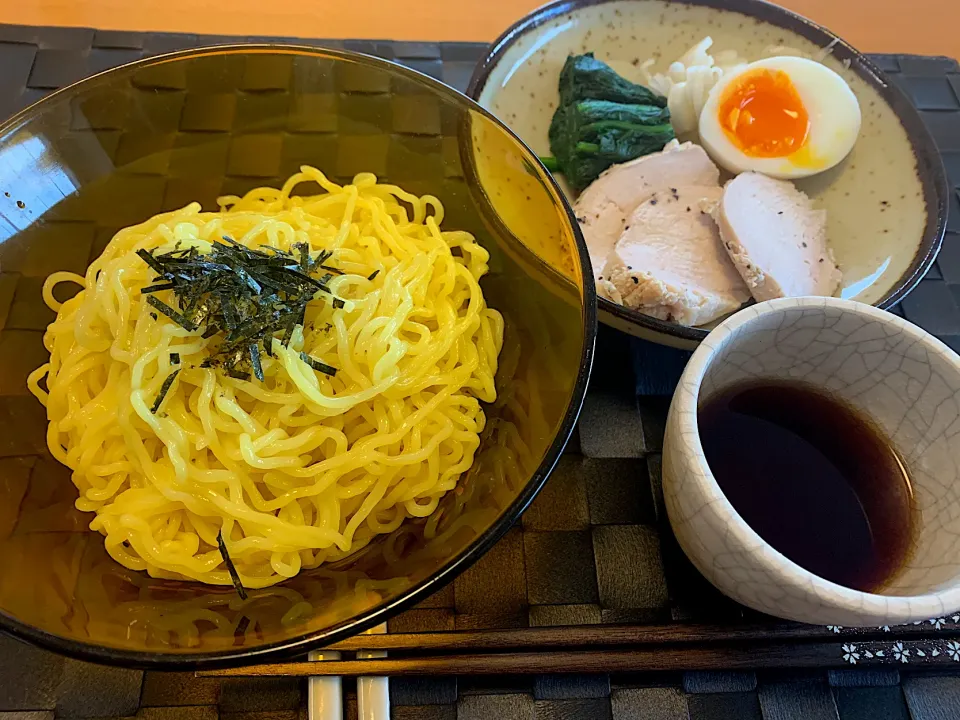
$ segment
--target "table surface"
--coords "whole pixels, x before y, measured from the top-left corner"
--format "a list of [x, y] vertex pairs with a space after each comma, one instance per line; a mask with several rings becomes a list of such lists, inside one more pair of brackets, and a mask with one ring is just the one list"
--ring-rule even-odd
[[[477, 564], [436, 595], [391, 621], [391, 631], [422, 631], [474, 627], [625, 621], [648, 617], [635, 605], [657, 604], [658, 611], [684, 612], [684, 597], [717, 609], [720, 602], [703, 589], [665, 576], [683, 560], [657, 542], [660, 425], [651, 421], [663, 416], [663, 398], [641, 398], [634, 407], [629, 389], [613, 391], [595, 382], [584, 411], [585, 425], [552, 481], [516, 528]], [[667, 672], [595, 675], [391, 679], [392, 720], [728, 720], [950, 720], [960, 717], [960, 674], [922, 665], [915, 655], [907, 664], [825, 671]], [[304, 720], [305, 682], [286, 678], [210, 680], [190, 675], [103, 667], [67, 659], [21, 643], [0, 633], [0, 720], [48, 720], [74, 718], [145, 720]], [[7, 39], [26, 63], [20, 74], [10, 61], [0, 62], [0, 86], [26, 82], [21, 92], [0, 97], [0, 116], [109, 60], [195, 43], [197, 38], [166, 36], [138, 37], [78, 30], [52, 31], [7, 28]], [[956, 65], [922, 58], [876, 58], [912, 98], [933, 131], [956, 187], [960, 191], [960, 74]], [[960, 351], [960, 195], [952, 193], [951, 222], [941, 261], [900, 310], [910, 319], [935, 331]], [[349, 46], [370, 52], [388, 50], [399, 59], [462, 88], [482, 47], [353, 43]], [[258, 26], [250, 33], [332, 37], [366, 34], [387, 37], [442, 37], [433, 25], [396, 27], [366, 33], [332, 22], [321, 27]], [[608, 366], [599, 361], [594, 378], [626, 378], [630, 358], [610, 352], [610, 343], [624, 345], [627, 337], [604, 329], [601, 338]], [[185, 16], [155, 25], [227, 34], [237, 27], [228, 19], [176, 26]], [[129, 27], [119, 5], [113, 22], [101, 15], [76, 15], [76, 25]], [[356, 720], [356, 691], [346, 682], [346, 719]], [[19, 13], [22, 21], [69, 24], [64, 14], [60, 20]], [[73, 9], [104, 8], [110, 4], [76, 0]], [[10, 18], [17, 9], [0, 0], [0, 19]], [[500, 588], [491, 611], [487, 590], [495, 581]], [[427, 0], [406, 0], [408, 8], [425, 8]], [[34, 0], [33, 11], [54, 6], [44, 0]], [[505, 0], [486, 0], [491, 7], [506, 6]], [[182, 0], [166, 0], [167, 8], [178, 8]], [[415, 58], [400, 59], [402, 52], [416, 52]]]
[[[127, 30], [336, 38], [366, 38], [406, 40], [445, 40], [490, 41], [514, 21], [542, 3], [537, 0], [369, 0], [359, 10], [355, 3], [317, 0], [286, 0], [277, 3], [258, 0], [8, 0], [0, 3], [0, 23], [55, 26], [76, 26]], [[833, 30], [864, 52], [914, 53], [960, 58], [960, 2], [951, 0], [796, 0], [780, 0], [783, 5]]]

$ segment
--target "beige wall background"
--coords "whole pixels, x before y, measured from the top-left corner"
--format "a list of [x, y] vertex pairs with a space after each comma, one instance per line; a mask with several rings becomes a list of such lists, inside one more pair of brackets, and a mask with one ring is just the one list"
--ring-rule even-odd
[[[0, 23], [96, 27], [94, 28], [250, 35], [275, 35], [308, 37], [488, 41], [521, 16], [543, 3], [538, 0], [0, 0]], [[960, 0], [781, 0], [781, 4], [833, 30], [862, 51], [928, 54], [960, 58]]]

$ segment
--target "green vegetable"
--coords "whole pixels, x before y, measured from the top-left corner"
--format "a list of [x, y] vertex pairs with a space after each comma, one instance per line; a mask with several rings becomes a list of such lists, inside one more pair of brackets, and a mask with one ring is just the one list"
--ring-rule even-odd
[[592, 52], [577, 56], [569, 56], [560, 74], [559, 87], [561, 105], [568, 106], [578, 101], [588, 99], [605, 100], [625, 104], [650, 105], [665, 108], [667, 104], [666, 98], [657, 94], [643, 86], [635, 84], [621, 77], [605, 63], [595, 58]]
[[582, 100], [574, 104], [579, 123], [585, 127], [598, 130], [608, 127], [620, 127], [631, 128], [637, 125], [650, 126], [669, 124], [670, 116], [669, 110], [661, 106], [646, 104], [627, 104], [605, 100]]
[[642, 86], [630, 82], [616, 74], [611, 68], [589, 54], [568, 57], [559, 79], [560, 104], [553, 117], [549, 130], [550, 147], [554, 157], [540, 158], [550, 170], [562, 172], [576, 191], [581, 191], [610, 166], [661, 150], [665, 144], [675, 137], [665, 99]]
[[540, 156], [539, 159], [547, 169], [551, 172], [559, 172], [560, 168], [559, 163], [555, 157], [549, 156]]

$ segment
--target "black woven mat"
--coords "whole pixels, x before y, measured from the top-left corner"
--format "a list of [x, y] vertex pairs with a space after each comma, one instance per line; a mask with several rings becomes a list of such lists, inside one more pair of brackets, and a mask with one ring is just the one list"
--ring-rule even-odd
[[[603, 327], [598, 343], [597, 365], [578, 434], [546, 488], [516, 528], [451, 586], [390, 622], [391, 632], [630, 622], [671, 626], [706, 622], [736, 626], [765, 621], [718, 595], [691, 567], [677, 547], [665, 523], [660, 496], [660, 445], [667, 398], [685, 354], [649, 346]], [[892, 629], [888, 642], [864, 642], [840, 629], [824, 663], [845, 670], [725, 672], [719, 658], [716, 671], [647, 673], [628, 676], [560, 676], [392, 680], [393, 717], [407, 720], [614, 719], [689, 720], [960, 719], [960, 615], [924, 627], [944, 633], [943, 639], [919, 642], [914, 629]], [[188, 675], [107, 669], [64, 659], [0, 636], [0, 720], [38, 720], [56, 717], [133, 717], [177, 720], [292, 720], [303, 716], [304, 684], [294, 680], [198, 680]], [[938, 264], [896, 311], [960, 350], [960, 82], [957, 64], [952, 59], [879, 55], [876, 60], [908, 93], [925, 118], [943, 154], [953, 188], [948, 234]], [[95, 72], [148, 55], [205, 44], [278, 38], [248, 38], [0, 26], [0, 116], [5, 116], [61, 86]], [[394, 59], [463, 90], [484, 45], [289, 39], [293, 42], [350, 49]], [[349, 690], [348, 719], [356, 715], [354, 694]], [[864, 663], [878, 661], [877, 649], [886, 664], [860, 669]], [[0, 301], [9, 305], [16, 293], [0, 293]]]

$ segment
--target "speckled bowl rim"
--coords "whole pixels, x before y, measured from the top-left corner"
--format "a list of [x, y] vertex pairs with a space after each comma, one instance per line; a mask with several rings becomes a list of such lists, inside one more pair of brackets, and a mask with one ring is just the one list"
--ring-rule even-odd
[[[874, 88], [895, 113], [906, 133], [917, 161], [917, 171], [922, 184], [927, 221], [913, 262], [889, 290], [874, 306], [886, 310], [901, 301], [927, 273], [939, 252], [946, 229], [949, 189], [943, 161], [933, 139], [916, 109], [901, 90], [866, 56], [825, 28], [799, 15], [764, 0], [670, 0], [673, 2], [741, 13], [795, 33], [823, 47], [832, 45], [832, 56], [841, 61], [849, 60], [851, 69], [869, 85]], [[491, 74], [507, 52], [520, 38], [562, 15], [588, 7], [609, 4], [624, 0], [558, 0], [541, 7], [517, 21], [496, 39], [476, 67], [465, 94], [478, 102]], [[688, 343], [700, 343], [710, 330], [683, 326], [651, 317], [598, 296], [599, 311], [615, 316], [620, 321], [646, 330], [645, 337], [651, 332], [668, 335]]]
[[728, 533], [739, 548], [763, 548], [751, 555], [777, 582], [804, 594], [816, 596], [823, 605], [872, 617], [881, 625], [930, 619], [960, 609], [960, 571], [947, 589], [920, 595], [882, 595], [854, 590], [824, 579], [798, 565], [764, 541], [741, 516], [724, 494], [709, 468], [699, 437], [698, 406], [703, 379], [719, 353], [748, 325], [765, 316], [799, 308], [811, 310], [833, 308], [862, 316], [893, 327], [953, 365], [956, 372], [960, 375], [960, 357], [936, 337], [896, 315], [858, 301], [829, 297], [780, 298], [756, 304], [732, 315], [715, 328], [694, 352], [684, 371], [680, 383], [689, 388], [695, 385], [697, 392], [677, 393], [670, 411], [681, 430], [690, 432], [689, 451], [685, 453], [686, 481], [695, 483], [716, 512], [724, 516]]

